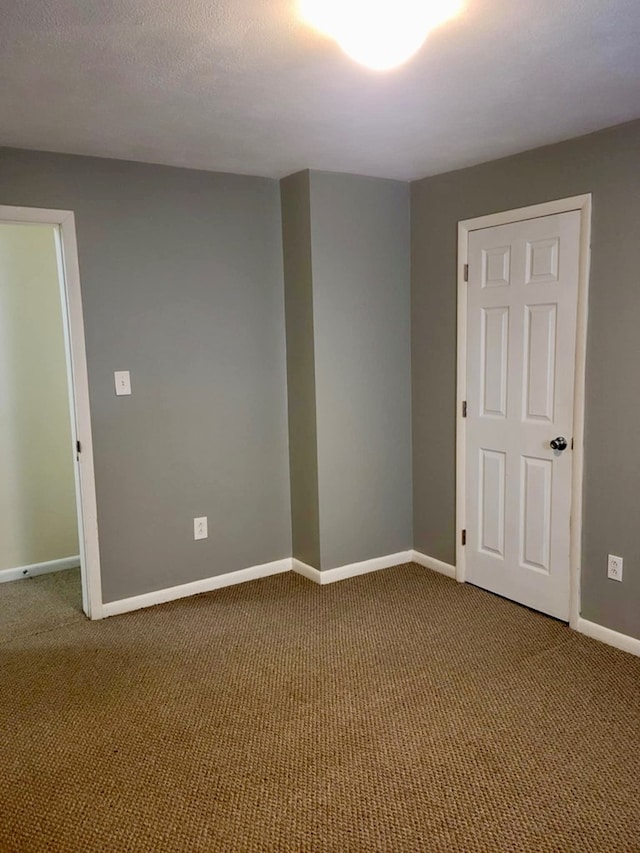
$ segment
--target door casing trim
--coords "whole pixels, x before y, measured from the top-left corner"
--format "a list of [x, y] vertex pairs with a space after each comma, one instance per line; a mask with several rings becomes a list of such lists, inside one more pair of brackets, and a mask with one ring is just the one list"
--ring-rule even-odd
[[574, 387], [573, 428], [574, 443], [572, 466], [570, 530], [570, 598], [569, 625], [577, 630], [580, 617], [580, 596], [583, 500], [584, 438], [587, 326], [588, 318], [588, 291], [591, 255], [591, 229], [592, 193], [581, 195], [460, 221], [458, 227], [457, 362], [456, 464], [456, 580], [464, 583], [466, 579], [465, 548], [462, 544], [461, 533], [466, 527], [466, 421], [462, 413], [462, 405], [467, 395], [467, 284], [464, 273], [468, 258], [468, 240], [471, 231], [573, 211], [580, 211], [580, 247]]

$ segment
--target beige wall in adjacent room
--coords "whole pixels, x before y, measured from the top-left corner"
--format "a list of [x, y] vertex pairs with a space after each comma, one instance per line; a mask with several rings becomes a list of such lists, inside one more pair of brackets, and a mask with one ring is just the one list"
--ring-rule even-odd
[[49, 561], [78, 554], [78, 542], [73, 465], [64, 342], [54, 226], [0, 224], [0, 471], [0, 570]]

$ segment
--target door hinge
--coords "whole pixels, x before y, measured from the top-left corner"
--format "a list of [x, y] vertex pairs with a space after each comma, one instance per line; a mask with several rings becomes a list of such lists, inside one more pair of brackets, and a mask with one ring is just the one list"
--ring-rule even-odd
[[466, 547], [467, 537], [467, 532], [465, 528], [461, 532], [461, 544]]
[[463, 401], [462, 404], [462, 417], [465, 418], [467, 417], [467, 401]]
[[77, 453], [81, 453], [81, 443], [78, 439], [76, 442], [76, 447]]
[[467, 263], [468, 264], [464, 264], [464, 281], [467, 282], [469, 281], [469, 264]]

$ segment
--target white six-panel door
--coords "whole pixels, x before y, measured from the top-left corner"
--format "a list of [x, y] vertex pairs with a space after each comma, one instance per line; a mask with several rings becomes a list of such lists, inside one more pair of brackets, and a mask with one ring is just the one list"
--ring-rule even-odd
[[[580, 212], [574, 211], [473, 231], [469, 234], [467, 302], [467, 396], [465, 493], [466, 497], [466, 581], [561, 619], [569, 619], [571, 482], [575, 353], [580, 251]], [[566, 450], [553, 450], [551, 441], [566, 438]]]

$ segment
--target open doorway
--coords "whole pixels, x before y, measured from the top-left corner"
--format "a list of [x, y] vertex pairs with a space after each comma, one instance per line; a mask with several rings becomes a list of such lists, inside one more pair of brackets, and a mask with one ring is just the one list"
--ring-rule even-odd
[[83, 322], [73, 215], [67, 212], [24, 208], [0, 207], [0, 456], [3, 473], [0, 484], [0, 601], [13, 609], [11, 619], [45, 619], [75, 609], [94, 619], [102, 617], [94, 476]]

